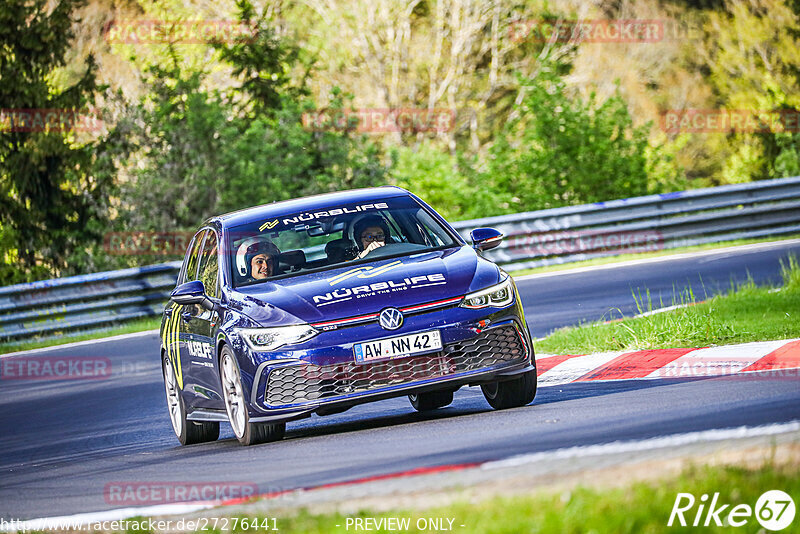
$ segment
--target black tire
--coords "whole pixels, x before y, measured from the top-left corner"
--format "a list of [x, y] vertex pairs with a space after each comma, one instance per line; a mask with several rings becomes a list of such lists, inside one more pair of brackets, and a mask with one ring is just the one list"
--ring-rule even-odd
[[247, 446], [277, 441], [282, 440], [285, 434], [286, 423], [249, 423], [244, 437], [239, 440], [242, 445]]
[[536, 370], [531, 370], [514, 379], [505, 381], [488, 383], [480, 386], [485, 398], [494, 409], [504, 409], [524, 406], [532, 402], [535, 398], [537, 386], [537, 377]]
[[285, 423], [255, 423], [250, 421], [246, 397], [244, 395], [241, 383], [241, 375], [236, 358], [228, 346], [223, 346], [220, 356], [220, 373], [223, 397], [230, 423], [235, 435], [240, 443], [245, 446], [281, 440], [285, 433]]
[[411, 404], [416, 411], [422, 412], [434, 410], [452, 404], [454, 391], [434, 391], [432, 392], [428, 392], [408, 395]]
[[168, 357], [162, 356], [162, 375], [164, 379], [167, 405], [173, 429], [181, 444], [188, 445], [218, 440], [220, 429], [219, 422], [199, 422], [187, 420], [187, 413], [184, 401], [180, 393], [172, 365]]

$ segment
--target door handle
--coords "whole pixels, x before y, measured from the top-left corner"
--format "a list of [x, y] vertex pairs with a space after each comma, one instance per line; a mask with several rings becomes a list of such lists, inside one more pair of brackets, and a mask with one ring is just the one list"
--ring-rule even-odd
[[186, 322], [190, 322], [194, 317], [191, 313], [187, 311], [188, 312], [182, 312], [181, 315], [182, 319]]

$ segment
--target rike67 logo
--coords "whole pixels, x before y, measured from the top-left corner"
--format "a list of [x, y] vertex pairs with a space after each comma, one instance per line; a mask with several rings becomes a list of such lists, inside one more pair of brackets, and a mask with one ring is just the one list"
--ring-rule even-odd
[[708, 494], [703, 494], [698, 500], [692, 493], [678, 493], [671, 512], [667, 525], [700, 527], [719, 526], [741, 527], [747, 525], [754, 517], [763, 528], [770, 531], [780, 531], [785, 529], [793, 523], [796, 513], [796, 507], [792, 498], [785, 492], [778, 490], [771, 490], [762, 494], [755, 503], [755, 507], [745, 504], [732, 505], [721, 501], [719, 492], [715, 492], [710, 500]]

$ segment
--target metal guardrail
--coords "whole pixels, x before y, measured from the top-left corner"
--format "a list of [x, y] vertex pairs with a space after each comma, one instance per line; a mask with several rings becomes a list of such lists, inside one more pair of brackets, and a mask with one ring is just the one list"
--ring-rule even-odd
[[468, 240], [470, 229], [483, 226], [495, 227], [507, 236], [498, 248], [486, 252], [486, 256], [510, 271], [616, 255], [659, 250], [739, 239], [786, 235], [800, 232], [800, 177], [793, 177], [640, 197], [472, 220], [455, 223], [454, 227]]
[[[467, 240], [473, 227], [493, 226], [507, 235], [500, 246], [485, 254], [509, 271], [594, 258], [745, 238], [776, 236], [800, 232], [800, 177], [781, 179], [625, 199], [458, 222], [453, 225]], [[17, 285], [0, 288], [0, 340], [5, 341], [41, 336], [55, 336], [74, 331], [102, 327], [113, 323], [160, 314], [177, 277], [180, 261], [156, 265]]]
[[0, 287], [0, 340], [4, 341], [35, 336], [51, 337], [65, 332], [95, 328], [113, 323], [161, 314], [170, 291], [174, 287], [181, 262], [171, 262], [139, 268], [134, 268]]

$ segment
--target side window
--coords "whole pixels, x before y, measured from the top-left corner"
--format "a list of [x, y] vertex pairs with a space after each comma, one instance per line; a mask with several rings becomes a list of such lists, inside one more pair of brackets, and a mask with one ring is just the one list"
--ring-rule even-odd
[[445, 231], [440, 225], [435, 223], [430, 214], [421, 209], [417, 213], [418, 229], [430, 246], [440, 246], [451, 240], [447, 235]]
[[387, 212], [382, 213], [388, 225], [394, 242], [408, 242], [409, 240], [404, 231], [402, 231], [400, 226], [393, 216]]
[[196, 240], [197, 236], [193, 236], [190, 240], [189, 246], [187, 247], [181, 268], [178, 277], [177, 281], [177, 285], [181, 285], [187, 281], [187, 276], [188, 264], [190, 253], [194, 247]]
[[216, 233], [212, 230], [208, 230], [203, 247], [200, 261], [199, 274], [198, 279], [203, 282], [208, 297], [219, 298], [218, 273], [217, 242]]
[[200, 249], [203, 241], [203, 236], [206, 230], [202, 230], [196, 234], [190, 250], [185, 275], [185, 281], [192, 281], [197, 279], [196, 275]]

